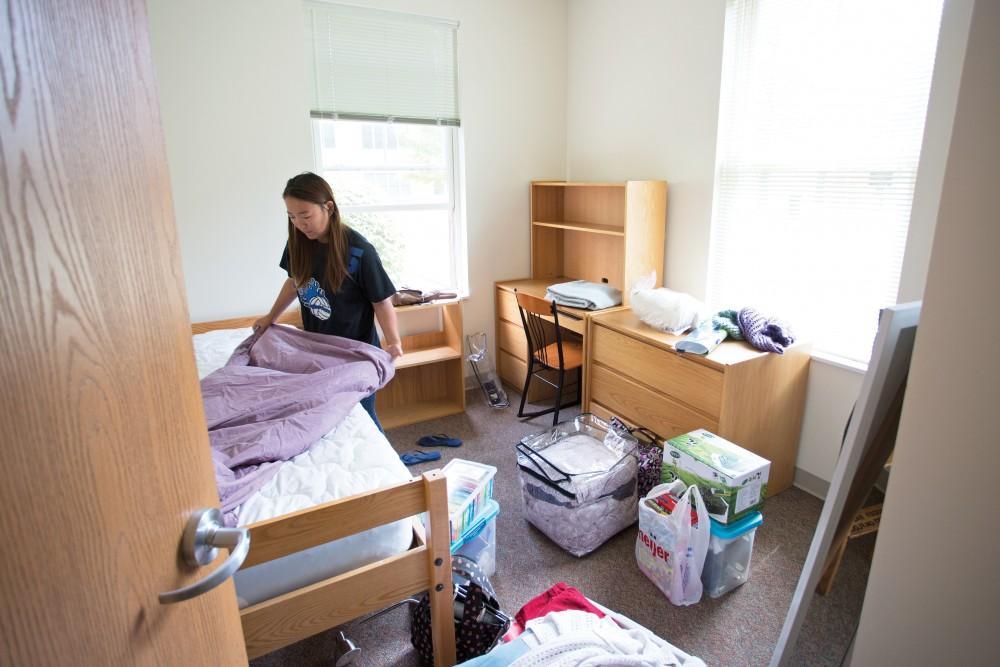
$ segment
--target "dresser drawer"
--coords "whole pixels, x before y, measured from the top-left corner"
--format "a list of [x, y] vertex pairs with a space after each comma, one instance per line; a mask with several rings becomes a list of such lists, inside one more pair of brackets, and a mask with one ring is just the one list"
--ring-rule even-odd
[[605, 368], [596, 365], [591, 368], [590, 400], [631, 423], [647, 427], [665, 439], [700, 428], [704, 428], [718, 433], [717, 421], [638, 384]]
[[720, 415], [723, 379], [722, 373], [657, 347], [649, 345], [601, 326], [593, 326], [592, 358], [597, 364], [601, 364], [688, 405], [717, 419]]
[[518, 326], [522, 326], [520, 315], [516, 300], [515, 293], [496, 288], [496, 310], [499, 317], [508, 321]]

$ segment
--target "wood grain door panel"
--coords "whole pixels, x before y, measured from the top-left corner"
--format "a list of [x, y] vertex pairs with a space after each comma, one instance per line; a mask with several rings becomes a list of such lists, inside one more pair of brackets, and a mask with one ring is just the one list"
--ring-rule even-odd
[[0, 209], [0, 371], [4, 380], [0, 405], [4, 458], [0, 479], [6, 501], [0, 511], [5, 546], [0, 550], [0, 664], [162, 665], [247, 664], [232, 583], [185, 603], [162, 607], [156, 594], [191, 583], [214, 567], [191, 572], [179, 563], [179, 541], [186, 519], [193, 508], [219, 505], [194, 360], [143, 1], [104, 1], [79, 3], [6, 3], [2, 18], [8, 23], [0, 47], [6, 103], [0, 112], [3, 205]]

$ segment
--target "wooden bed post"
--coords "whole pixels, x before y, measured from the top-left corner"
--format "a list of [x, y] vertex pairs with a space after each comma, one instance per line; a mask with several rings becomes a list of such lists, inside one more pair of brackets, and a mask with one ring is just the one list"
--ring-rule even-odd
[[[453, 588], [451, 572], [450, 529], [447, 521], [436, 520], [432, 519], [427, 541], [431, 584], [429, 589], [432, 641], [435, 667], [452, 667], [456, 662], [456, 649], [453, 604]], [[448, 517], [447, 494], [447, 481], [439, 469], [423, 474], [429, 516], [434, 517]]]

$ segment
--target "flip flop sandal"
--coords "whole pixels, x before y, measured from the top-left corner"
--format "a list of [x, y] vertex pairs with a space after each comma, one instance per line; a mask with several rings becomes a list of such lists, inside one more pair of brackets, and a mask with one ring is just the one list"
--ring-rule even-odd
[[447, 447], [458, 447], [462, 445], [462, 441], [457, 438], [452, 438], [444, 434], [437, 434], [435, 435], [425, 436], [418, 439], [417, 444], [424, 447], [440, 446]]
[[409, 466], [432, 461], [439, 460], [441, 456], [440, 452], [432, 451], [415, 451], [407, 453], [401, 454], [400, 458], [405, 465]]

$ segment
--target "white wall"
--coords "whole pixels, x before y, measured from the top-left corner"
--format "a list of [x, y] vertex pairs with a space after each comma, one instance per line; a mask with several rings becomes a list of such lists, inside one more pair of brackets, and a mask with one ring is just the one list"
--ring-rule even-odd
[[[575, 0], [569, 4], [567, 119], [567, 171], [574, 180], [617, 180], [629, 178], [661, 178], [670, 182], [664, 273], [666, 286], [704, 298], [706, 289], [726, 1], [634, 0], [624, 3], [607, 0]], [[802, 472], [796, 483], [821, 496], [835, 466], [845, 421], [860, 390], [862, 373], [855, 370], [815, 360], [812, 364], [797, 466]], [[960, 62], [951, 51], [940, 58], [935, 78], [946, 82], [933, 90], [918, 182], [920, 211], [937, 200], [942, 176], [940, 164], [947, 149], [956, 90], [948, 82], [957, 79]], [[926, 275], [926, 260], [935, 218], [921, 213], [912, 219], [899, 295], [905, 300], [919, 298]]]
[[[1000, 546], [996, 525], [996, 475], [1000, 465], [1000, 415], [996, 403], [996, 381], [1000, 373], [1000, 314], [995, 307], [1000, 276], [996, 255], [1000, 242], [1000, 210], [996, 190], [1000, 172], [1000, 3], [978, 0], [972, 16], [958, 102], [924, 298], [883, 515], [852, 660], [853, 666], [929, 664], [996, 665], [999, 588], [996, 559]], [[967, 27], [969, 0], [951, 1], [945, 17]], [[970, 344], [957, 350], [954, 344], [956, 324], [977, 332]]]
[[303, 21], [293, 0], [260, 0], [244, 2], [233, 0], [151, 0], [148, 4], [153, 59], [156, 73], [189, 309], [193, 322], [267, 312], [285, 276], [277, 266], [287, 231], [281, 192], [288, 177], [312, 167], [306, 61], [301, 49]]
[[[190, 312], [194, 321], [260, 313], [268, 310], [285, 275], [276, 267], [286, 230], [280, 193], [289, 175], [312, 168], [303, 26], [300, 0], [150, 0], [150, 23]], [[459, 41], [460, 101], [466, 158], [467, 230], [471, 297], [465, 307], [465, 330], [494, 332], [492, 282], [529, 274], [528, 182], [534, 178], [560, 176], [565, 172], [566, 0], [507, 0], [500, 2], [448, 0], [351, 0], [356, 4], [460, 20]]]

